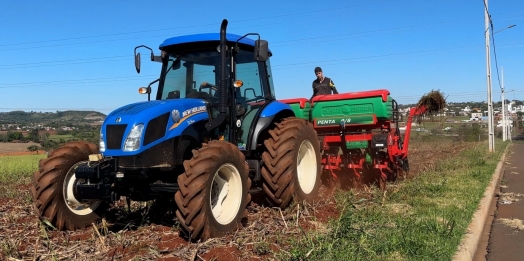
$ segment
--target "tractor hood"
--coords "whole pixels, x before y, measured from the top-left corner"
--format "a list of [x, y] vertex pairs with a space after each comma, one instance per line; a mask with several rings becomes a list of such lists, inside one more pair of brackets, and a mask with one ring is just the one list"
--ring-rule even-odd
[[199, 99], [187, 98], [182, 99], [164, 100], [158, 100], [139, 102], [123, 106], [115, 110], [108, 115], [104, 124], [113, 119], [114, 121], [118, 117], [124, 117], [129, 119], [134, 118], [139, 118], [145, 113], [151, 116], [150, 113], [157, 114], [161, 114], [166, 112], [170, 112], [174, 109], [181, 110], [183, 111], [197, 106], [205, 106], [206, 104], [203, 100]]
[[126, 156], [135, 155], [165, 140], [179, 135], [188, 126], [194, 122], [208, 119], [207, 109], [205, 101], [200, 99], [184, 98], [185, 99], [162, 100], [147, 101], [130, 104], [119, 108], [110, 113], [106, 118], [101, 129], [101, 135], [100, 148], [102, 153], [106, 156]]

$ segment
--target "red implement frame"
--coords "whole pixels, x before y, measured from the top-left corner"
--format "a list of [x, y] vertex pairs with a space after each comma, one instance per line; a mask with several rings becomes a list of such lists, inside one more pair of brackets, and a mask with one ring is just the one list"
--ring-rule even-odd
[[[351, 181], [360, 183], [362, 179], [362, 173], [371, 172], [373, 177], [379, 184], [380, 188], [385, 188], [385, 184], [387, 180], [394, 180], [401, 171], [407, 172], [409, 168], [407, 159], [412, 122], [415, 116], [422, 114], [427, 111], [425, 107], [411, 108], [407, 121], [403, 139], [397, 128], [392, 128], [392, 121], [377, 122], [371, 125], [349, 126], [344, 130], [340, 130], [338, 135], [333, 134], [334, 129], [329, 132], [326, 128], [320, 127], [316, 129], [321, 141], [321, 148], [325, 151], [322, 157], [323, 171], [336, 181], [339, 179], [339, 174], [349, 172]], [[386, 151], [370, 150], [376, 154], [371, 156], [371, 164], [366, 164], [366, 154], [359, 151], [346, 149], [345, 142], [358, 141], [367, 141], [370, 148], [373, 138], [378, 134], [385, 138], [384, 143]], [[344, 151], [341, 156], [340, 153], [326, 153], [327, 150], [333, 152], [332, 148]], [[360, 132], [363, 128], [366, 132], [356, 133], [358, 128]]]
[[[426, 107], [420, 106], [411, 108], [406, 124], [406, 130], [402, 139], [397, 120], [379, 121], [374, 114], [372, 124], [341, 126], [316, 126], [316, 120], [312, 119], [324, 152], [322, 158], [323, 172], [335, 182], [339, 180], [339, 174], [348, 175], [354, 186], [362, 182], [363, 174], [371, 172], [371, 176], [378, 182], [380, 187], [384, 188], [387, 180], [394, 180], [401, 171], [408, 172], [409, 168], [407, 157], [412, 124], [414, 117], [426, 113]], [[385, 103], [388, 99], [389, 91], [384, 89], [370, 91], [346, 93], [331, 95], [318, 95], [310, 101], [312, 108], [316, 102], [376, 97], [380, 96]], [[347, 149], [346, 142], [367, 141], [368, 147], [363, 153], [361, 149]], [[280, 100], [285, 103], [299, 103], [302, 109], [308, 100], [303, 98]], [[383, 147], [372, 148], [373, 138], [381, 138], [379, 143], [383, 141]], [[366, 156], [372, 153], [370, 162], [366, 162]], [[342, 155], [338, 152], [342, 150]]]

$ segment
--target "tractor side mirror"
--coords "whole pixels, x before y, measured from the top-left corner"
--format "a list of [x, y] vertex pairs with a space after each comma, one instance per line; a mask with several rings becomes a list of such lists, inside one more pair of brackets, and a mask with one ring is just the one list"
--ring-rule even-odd
[[255, 43], [254, 58], [256, 61], [260, 61], [264, 62], [265, 61], [269, 58], [269, 54], [268, 41], [264, 40], [256, 40]]
[[140, 73], [141, 61], [140, 53], [136, 53], [135, 56], [135, 66], [137, 73]]
[[138, 52], [137, 54], [136, 50], [141, 47], [143, 47], [148, 49], [151, 51], [150, 56], [151, 61], [157, 61], [161, 62], [161, 57], [156, 58], [152, 49], [144, 45], [140, 45], [140, 46], [135, 47], [134, 52], [135, 53], [134, 58], [135, 62], [135, 66], [137, 73], [140, 73], [141, 61], [140, 53]]

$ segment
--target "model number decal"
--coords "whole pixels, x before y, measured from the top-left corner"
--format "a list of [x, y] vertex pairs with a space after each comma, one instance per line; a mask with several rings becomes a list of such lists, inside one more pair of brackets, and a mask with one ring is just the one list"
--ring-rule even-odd
[[204, 111], [206, 111], [206, 106], [197, 106], [199, 107], [194, 107], [190, 109], [186, 110], [182, 113], [183, 116], [181, 117], [185, 117], [190, 115], [196, 113]]
[[333, 119], [326, 119], [322, 120], [317, 120], [317, 125], [327, 125], [336, 124], [338, 120], [339, 123], [340, 122], [345, 121], [343, 122], [347, 123], [351, 122], [351, 119], [343, 119], [339, 120]]

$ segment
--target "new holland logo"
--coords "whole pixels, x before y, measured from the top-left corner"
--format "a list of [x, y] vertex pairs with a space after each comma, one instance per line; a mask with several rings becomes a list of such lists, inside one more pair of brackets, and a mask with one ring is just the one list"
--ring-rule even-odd
[[178, 110], [174, 109], [173, 111], [172, 109], [171, 115], [174, 122], [177, 123], [180, 119], [180, 112]]
[[118, 123], [121, 122], [121, 117], [116, 118], [116, 121], [114, 121]]
[[182, 117], [186, 117], [186, 116], [197, 113], [206, 111], [206, 106], [197, 106], [199, 107], [194, 107], [190, 109], [186, 110], [182, 113]]
[[[208, 107], [204, 106], [198, 106], [186, 110], [180, 113], [178, 110], [174, 110], [171, 112], [171, 116], [174, 122], [174, 124], [168, 129], [170, 130], [174, 129], [190, 117], [199, 113], [205, 113]], [[189, 125], [195, 122], [194, 118], [193, 120], [187, 121], [188, 126]]]

